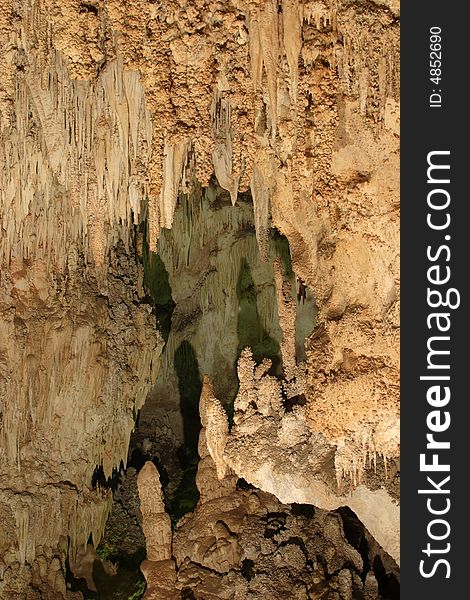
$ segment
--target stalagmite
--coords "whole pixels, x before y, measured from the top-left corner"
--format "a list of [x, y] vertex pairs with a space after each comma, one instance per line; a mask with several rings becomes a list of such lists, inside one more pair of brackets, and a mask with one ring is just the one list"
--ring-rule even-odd
[[202, 428], [199, 435], [198, 452], [200, 457], [196, 479], [196, 484], [200, 493], [199, 505], [231, 493], [235, 489], [237, 478], [225, 462], [223, 454], [228, 434], [228, 419], [225, 411], [219, 401], [214, 395], [214, 391], [208, 375], [204, 377], [199, 406]]
[[170, 559], [172, 554], [171, 549], [172, 534], [171, 527], [171, 520], [165, 510], [159, 475], [155, 465], [148, 460], [140, 471], [137, 478], [137, 484], [139, 492], [140, 504], [143, 520], [143, 529], [146, 540], [147, 554], [148, 561], [160, 561]]
[[223, 458], [223, 454], [229, 431], [228, 424], [228, 418], [226, 413], [219, 401], [214, 395], [213, 387], [207, 374], [204, 378], [199, 407], [202, 427], [206, 429], [205, 434], [208, 451], [216, 466], [217, 476], [220, 480], [224, 479], [227, 473], [227, 466]]
[[172, 529], [170, 517], [165, 511], [159, 475], [155, 465], [148, 461], [140, 471], [137, 480], [143, 523], [143, 528], [146, 540], [147, 558], [141, 565], [141, 569], [147, 581], [147, 590], [144, 596], [144, 600], [171, 600], [177, 597], [175, 586], [176, 582], [176, 575], [175, 564], [172, 558]]

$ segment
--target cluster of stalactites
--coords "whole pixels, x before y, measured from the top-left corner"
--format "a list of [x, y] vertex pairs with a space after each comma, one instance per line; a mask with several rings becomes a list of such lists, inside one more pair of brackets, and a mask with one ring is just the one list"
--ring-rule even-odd
[[[246, 139], [247, 146], [240, 148], [240, 138], [247, 133], [236, 130], [238, 114], [232, 119], [233, 109], [240, 113], [239, 106], [233, 107], [235, 89], [231, 89], [222, 67], [213, 90], [209, 121], [211, 130], [204, 133], [212, 138], [211, 157], [198, 156], [193, 138], [175, 134], [171, 140], [165, 139], [163, 154], [163, 167], [160, 192], [150, 198], [149, 212], [150, 218], [150, 250], [155, 251], [160, 227], [171, 228], [178, 194], [191, 188], [191, 184], [200, 168], [200, 164], [209, 164], [221, 187], [229, 192], [232, 204], [236, 203], [241, 180], [249, 183], [254, 202], [256, 231], [261, 254], [265, 259], [267, 252], [267, 234], [269, 215], [269, 204], [274, 194], [279, 193], [284, 194], [296, 187], [285, 183], [281, 176], [279, 185], [283, 188], [278, 190], [273, 175], [280, 166], [277, 138], [279, 127], [280, 86], [285, 85], [279, 81], [280, 61], [285, 59], [288, 69], [290, 107], [288, 119], [297, 124], [297, 109], [299, 82], [299, 61], [302, 45], [303, 6], [298, 0], [283, 0], [281, 22], [276, 1], [252, 2], [245, 16], [248, 32], [248, 62], [247, 69], [251, 77], [252, 90], [245, 100], [248, 114], [252, 116], [253, 122], [248, 125], [253, 129]], [[263, 113], [266, 112], [266, 125], [259, 133], [255, 133]], [[205, 173], [205, 179], [209, 178], [212, 173]], [[237, 168], [234, 158], [237, 153]]]
[[68, 538], [68, 546], [66, 550], [72, 563], [75, 559], [75, 555], [79, 548], [85, 548], [90, 537], [96, 546], [103, 535], [106, 522], [112, 503], [112, 495], [110, 491], [97, 492], [84, 489], [79, 492], [70, 488], [65, 490], [63, 485], [51, 486], [46, 488], [42, 496], [38, 495], [34, 497], [26, 494], [13, 495], [11, 499], [11, 506], [16, 522], [16, 530], [18, 549], [18, 557], [21, 565], [33, 564], [38, 546], [55, 548], [59, 547], [65, 533]]
[[399, 417], [387, 415], [376, 427], [372, 427], [362, 435], [358, 435], [356, 441], [346, 437], [338, 442], [335, 454], [335, 466], [338, 489], [342, 492], [345, 480], [349, 480], [350, 486], [355, 487], [363, 483], [365, 471], [369, 469], [377, 470], [377, 459], [380, 458], [383, 462], [385, 480], [390, 476], [388, 465], [389, 461], [399, 459], [400, 446]]
[[12, 260], [41, 259], [55, 272], [72, 271], [76, 268], [77, 250], [82, 251], [86, 261], [99, 266], [107, 263], [110, 249], [121, 239], [129, 249], [131, 225], [139, 220], [148, 190], [146, 169], [151, 151], [152, 131], [151, 117], [145, 105], [144, 92], [137, 72], [124, 70], [121, 60], [112, 61], [94, 82], [72, 80], [59, 53], [54, 53], [45, 73], [31, 67], [17, 83], [15, 99], [16, 130], [10, 132], [7, 143], [0, 146], [0, 225], [4, 232], [0, 244], [0, 264], [9, 265]]
[[[111, 360], [103, 361], [103, 355], [107, 356], [106, 342], [99, 329], [88, 325], [74, 328], [73, 323], [66, 320], [60, 327], [54, 328], [37, 338], [27, 338], [27, 345], [38, 349], [35, 355], [16, 355], [14, 363], [22, 377], [18, 379], [8, 378], [3, 388], [10, 401], [3, 408], [3, 420], [0, 435], [0, 457], [4, 463], [21, 472], [23, 463], [30, 464], [37, 456], [48, 456], [49, 451], [69, 469], [62, 475], [74, 480], [76, 473], [76, 458], [85, 459], [87, 465], [102, 465], [105, 477], [109, 478], [121, 462], [126, 463], [131, 432], [134, 426], [134, 413], [142, 407], [158, 367], [154, 354], [162, 348], [151, 343], [122, 348], [127, 363], [139, 384], [125, 385], [116, 376], [119, 369], [118, 363]], [[11, 341], [9, 352], [18, 347], [13, 322], [1, 319], [0, 332], [8, 334]], [[147, 324], [136, 318], [140, 326], [133, 329], [128, 324], [128, 331], [140, 337], [151, 322]], [[119, 406], [112, 408], [116, 397], [120, 398]], [[83, 482], [83, 469], [80, 473], [80, 483]], [[76, 440], [84, 441], [77, 445]]]

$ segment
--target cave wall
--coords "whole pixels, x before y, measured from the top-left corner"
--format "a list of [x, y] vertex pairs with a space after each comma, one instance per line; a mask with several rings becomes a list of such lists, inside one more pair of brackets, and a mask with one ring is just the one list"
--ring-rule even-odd
[[[31, 585], [42, 598], [65, 597], [65, 557], [72, 561], [79, 547], [86, 545], [90, 535], [98, 543], [111, 504], [111, 492], [91, 486], [95, 467], [101, 466], [107, 479], [126, 457], [135, 416], [155, 378], [163, 341], [156, 331], [154, 317], [141, 301], [143, 273], [134, 256], [133, 224], [144, 204], [146, 176], [145, 165], [151, 123], [137, 72], [126, 72], [118, 59], [93, 79], [79, 78], [60, 50], [58, 31], [51, 36], [51, 21], [61, 9], [42, 2], [2, 3], [0, 22], [2, 52], [0, 149], [1, 227], [0, 250], [0, 502], [2, 518], [0, 524], [0, 597], [22, 598]], [[68, 19], [68, 30], [76, 25]]]

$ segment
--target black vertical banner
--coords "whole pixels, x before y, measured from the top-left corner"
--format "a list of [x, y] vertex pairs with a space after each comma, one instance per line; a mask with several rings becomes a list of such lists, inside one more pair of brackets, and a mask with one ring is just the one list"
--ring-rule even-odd
[[470, 433], [467, 407], [470, 401], [466, 383], [470, 370], [468, 311], [468, 281], [470, 269], [468, 210], [470, 199], [465, 183], [470, 175], [470, 140], [468, 88], [468, 50], [465, 43], [470, 39], [467, 3], [449, 5], [432, 0], [421, 4], [402, 2], [401, 23], [401, 299], [401, 458], [401, 597], [405, 600], [450, 600], [470, 597], [468, 578], [470, 573], [465, 543], [470, 531], [467, 517], [469, 505], [467, 488]]

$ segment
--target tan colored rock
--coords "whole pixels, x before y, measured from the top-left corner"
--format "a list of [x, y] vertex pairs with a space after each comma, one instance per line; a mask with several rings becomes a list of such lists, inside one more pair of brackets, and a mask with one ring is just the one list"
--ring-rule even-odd
[[219, 479], [216, 465], [208, 450], [205, 429], [203, 428], [200, 433], [199, 440], [198, 451], [200, 458], [196, 478], [196, 484], [200, 495], [198, 503], [203, 504], [216, 498], [224, 497], [235, 489], [237, 478], [226, 465], [225, 469], [226, 474], [223, 480]]
[[171, 545], [172, 537], [171, 520], [165, 510], [159, 475], [155, 465], [148, 460], [138, 474], [137, 480], [143, 524], [142, 526], [146, 540], [147, 554], [148, 561], [160, 561], [169, 560], [172, 555]]
[[[275, 0], [143, 3], [136, 0], [81, 3], [75, 0], [5, 1], [0, 9], [0, 394], [0, 504], [11, 511], [0, 546], [7, 575], [2, 593], [23, 593], [41, 543], [65, 556], [85, 544], [91, 531], [98, 542], [109, 506], [109, 495], [89, 488], [95, 465], [102, 465], [106, 477], [125, 460], [135, 413], [141, 407], [155, 377], [161, 345], [148, 312], [140, 305], [142, 276], [133, 259], [133, 226], [148, 218], [150, 246], [155, 249], [161, 226], [171, 226], [178, 193], [190, 189], [194, 180], [206, 187], [214, 171], [232, 198], [252, 187], [258, 244], [266, 255], [266, 233], [270, 224], [289, 238], [294, 273], [311, 289], [318, 307], [318, 326], [309, 342], [306, 365], [284, 384], [262, 376], [255, 385], [252, 366], [242, 369], [236, 432], [223, 453], [234, 470], [285, 499], [295, 497], [331, 507], [349, 490], [358, 510], [369, 512], [371, 531], [395, 552], [397, 504], [390, 500], [386, 476], [373, 491], [366, 484], [374, 464], [398, 461], [399, 283], [398, 145], [399, 141], [399, 6], [395, 0], [376, 0], [371, 6], [345, 2], [283, 0], [281, 13]], [[281, 391], [290, 399], [304, 395], [296, 445], [286, 448], [293, 418], [283, 422]], [[200, 305], [224, 306], [223, 283], [237, 278], [232, 274], [213, 282], [220, 295], [205, 293]], [[307, 455], [314, 469], [294, 472]], [[249, 450], [233, 454], [244, 439]], [[291, 349], [284, 359], [294, 369]], [[259, 410], [248, 407], [258, 396]], [[282, 461], [274, 444], [283, 445]], [[284, 321], [285, 340], [292, 338]], [[70, 549], [61, 545], [70, 536]]]
[[174, 560], [168, 559], [157, 561], [145, 560], [140, 567], [147, 581], [147, 588], [143, 598], [146, 600], [178, 600], [182, 597], [176, 587], [176, 572]]
[[[235, 402], [235, 424], [226, 444], [224, 458], [233, 471], [257, 487], [268, 491], [285, 503], [307, 503], [329, 510], [348, 505], [357, 515], [378, 542], [395, 560], [399, 562], [399, 535], [400, 513], [396, 497], [387, 489], [387, 472], [378, 489], [375, 483], [368, 485], [368, 478], [361, 484], [353, 475], [347, 495], [344, 490], [341, 449], [326, 436], [311, 430], [305, 406], [295, 406], [292, 412], [280, 411], [275, 419], [252, 407], [266, 403], [266, 393], [270, 398], [269, 386], [262, 387], [254, 376], [254, 364], [249, 352], [243, 352], [239, 360], [240, 391]], [[357, 457], [348, 455], [345, 462], [364, 474], [366, 470], [366, 464], [363, 456]], [[272, 385], [281, 385], [272, 377], [265, 373], [264, 380], [274, 380]], [[289, 440], [287, 433], [296, 431]], [[369, 465], [371, 479], [373, 471]], [[334, 462], [339, 454], [338, 464]]]
[[290, 282], [283, 277], [281, 260], [277, 259], [274, 264], [274, 268], [279, 320], [282, 332], [281, 351], [285, 376], [286, 380], [291, 380], [295, 376], [296, 356], [296, 333], [295, 329], [296, 313], [296, 305], [295, 301], [292, 297], [292, 292]]
[[[103, 57], [95, 51], [102, 32], [96, 17], [79, 13], [77, 2], [60, 5], [48, 1], [39, 5], [25, 2], [1, 9], [0, 26], [2, 50], [0, 96], [0, 224], [0, 356], [0, 502], [11, 506], [15, 531], [5, 539], [25, 573], [19, 579], [9, 568], [2, 583], [8, 595], [10, 575], [21, 595], [40, 547], [49, 547], [64, 559], [68, 552], [72, 560], [91, 535], [98, 544], [110, 506], [110, 493], [90, 489], [95, 467], [102, 466], [106, 478], [125, 461], [135, 414], [142, 405], [156, 373], [162, 343], [156, 335], [152, 317], [138, 301], [135, 287], [140, 271], [131, 253], [134, 216], [138, 220], [147, 183], [145, 172], [151, 137], [151, 124], [137, 73], [125, 72], [119, 59], [97, 74]], [[69, 549], [59, 540], [70, 538]], [[7, 526], [1, 521], [0, 538]], [[56, 577], [65, 577], [61, 566]], [[79, 82], [81, 76], [94, 79]], [[54, 593], [65, 595], [65, 588]]]
[[141, 569], [147, 581], [147, 589], [144, 596], [145, 600], [170, 600], [177, 597], [175, 590], [176, 580], [175, 564], [172, 555], [172, 529], [170, 517], [165, 511], [162, 491], [158, 472], [153, 462], [147, 461], [138, 474], [137, 481], [142, 517], [142, 526], [146, 540], [147, 558], [141, 565]]
[[91, 544], [87, 544], [86, 549], [81, 548], [77, 553], [74, 563], [71, 566], [71, 571], [76, 579], [85, 579], [88, 589], [96, 592], [97, 590], [93, 576], [95, 566], [95, 562], [100, 563], [105, 573], [110, 576], [116, 575], [118, 567], [100, 558]]
[[205, 438], [208, 451], [215, 464], [218, 479], [223, 480], [227, 473], [227, 467], [223, 455], [229, 432], [227, 414], [219, 401], [214, 395], [213, 387], [208, 376], [206, 374], [204, 377], [199, 406], [202, 427], [205, 428]]

